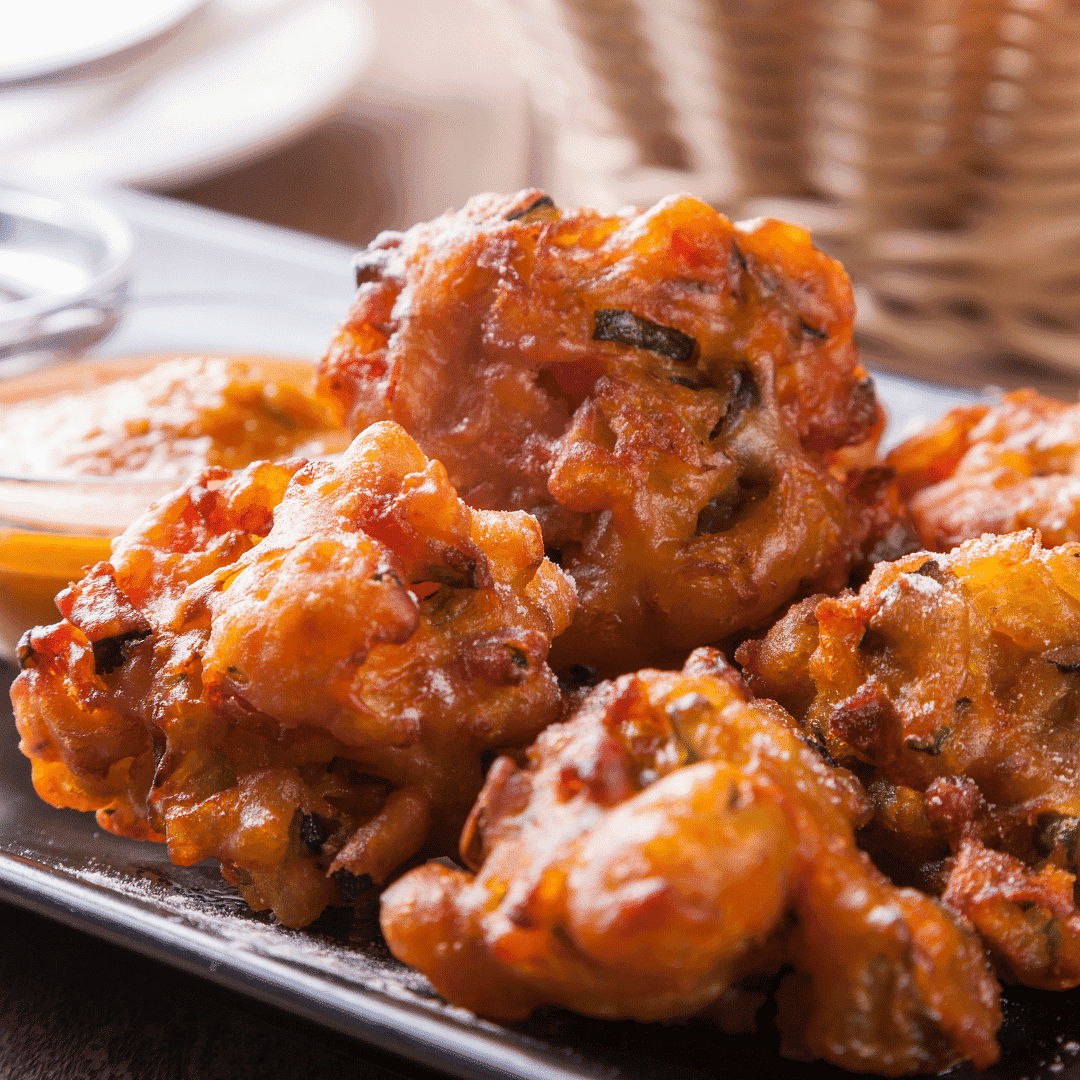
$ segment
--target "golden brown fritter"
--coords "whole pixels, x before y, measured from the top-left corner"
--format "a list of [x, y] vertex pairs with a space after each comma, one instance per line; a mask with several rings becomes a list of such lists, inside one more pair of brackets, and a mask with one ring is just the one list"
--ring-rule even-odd
[[11, 690], [17, 721], [39, 795], [54, 805], [97, 811], [101, 825], [121, 835], [167, 839], [171, 859], [185, 866], [212, 855], [254, 908], [271, 908], [286, 925], [301, 926], [366, 883], [383, 881], [418, 851], [450, 851], [482, 782], [482, 756], [493, 749], [525, 744], [560, 714], [563, 700], [546, 658], [551, 639], [569, 623], [574, 609], [573, 585], [544, 556], [539, 526], [526, 514], [471, 510], [457, 498], [440, 463], [428, 460], [396, 424], [378, 424], [356, 439], [339, 462], [256, 463], [235, 477], [213, 468], [153, 507], [115, 542], [112, 555], [57, 599], [65, 621], [29, 632], [19, 649], [23, 670]]
[[383, 233], [358, 259], [359, 297], [321, 367], [323, 389], [336, 400], [351, 431], [383, 418], [402, 423], [428, 454], [441, 460], [464, 500], [475, 507], [530, 510], [541, 521], [548, 550], [578, 582], [579, 616], [554, 648], [553, 665], [586, 664], [613, 675], [649, 663], [680, 663], [690, 649], [759, 623], [798, 593], [843, 587], [853, 564], [895, 525], [881, 504], [887, 477], [870, 467], [883, 416], [851, 341], [854, 302], [841, 265], [814, 249], [805, 230], [772, 220], [736, 225], [690, 195], [667, 198], [645, 213], [561, 212], [539, 191], [512, 196], [478, 196], [459, 211], [401, 233]]
[[962, 542], [989, 533], [1004, 534], [1030, 528], [1038, 530], [1047, 547], [1080, 539], [1080, 404], [1067, 405], [1028, 389], [1005, 394], [998, 405], [960, 408], [892, 450], [886, 461], [894, 468], [922, 544], [934, 551], [948, 551]]
[[432, 862], [401, 877], [383, 896], [382, 928], [395, 955], [424, 972], [446, 998], [488, 1016], [514, 1020], [547, 1002], [596, 1016], [662, 1020], [713, 1010], [730, 1027], [756, 1002], [747, 989], [786, 968], [777, 997], [786, 1054], [823, 1058], [851, 1069], [891, 1074], [940, 1069], [967, 1058], [984, 1067], [997, 1057], [998, 991], [978, 941], [933, 900], [913, 890], [894, 887], [855, 845], [852, 829], [871, 812], [864, 793], [847, 771], [831, 767], [795, 734], [792, 720], [774, 705], [749, 701], [738, 677], [714, 649], [700, 649], [680, 672], [643, 671], [597, 687], [570, 721], [547, 728], [530, 750], [523, 766], [504, 756], [494, 764], [462, 838], [461, 855], [474, 874]]
[[1080, 830], [1080, 543], [1044, 550], [1033, 530], [967, 542], [948, 555], [918, 553], [878, 567], [859, 594], [803, 601], [759, 641], [744, 644], [737, 654], [754, 693], [783, 703], [835, 760], [860, 772], [879, 809], [865, 840], [888, 870], [937, 891], [977, 927], [1005, 977], [1038, 987], [1060, 989], [1080, 985], [1080, 911], [1075, 900]]

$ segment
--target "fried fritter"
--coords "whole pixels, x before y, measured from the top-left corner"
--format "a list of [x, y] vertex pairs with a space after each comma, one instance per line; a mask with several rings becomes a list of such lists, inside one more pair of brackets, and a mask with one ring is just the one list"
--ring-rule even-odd
[[1076, 904], [1080, 827], [1080, 542], [1043, 550], [1036, 532], [1028, 531], [967, 542], [948, 555], [920, 553], [878, 567], [859, 594], [803, 601], [759, 641], [745, 643], [737, 654], [754, 693], [779, 700], [833, 759], [860, 772], [879, 808], [865, 841], [888, 872], [936, 891], [978, 929], [1004, 976], [1039, 988], [1062, 989], [1080, 985], [1080, 909]]
[[568, 625], [574, 610], [573, 584], [544, 557], [540, 528], [527, 514], [472, 510], [457, 498], [440, 463], [427, 459], [397, 425], [379, 423], [357, 438], [338, 462], [255, 463], [236, 477], [213, 467], [153, 508], [114, 542], [112, 556], [57, 598], [65, 621], [29, 632], [20, 646], [21, 673], [11, 690], [17, 721], [38, 793], [53, 805], [96, 811], [100, 825], [120, 835], [167, 840], [172, 860], [186, 866], [212, 855], [254, 908], [272, 908], [282, 923], [299, 927], [371, 883], [381, 883], [416, 853], [451, 850], [481, 784], [483, 754], [526, 743], [562, 712], [562, 697], [546, 658], [551, 639]]
[[494, 764], [462, 838], [461, 855], [474, 874], [435, 861], [408, 873], [383, 894], [382, 927], [394, 955], [423, 971], [447, 999], [494, 1018], [518, 1019], [547, 1002], [599, 1017], [663, 1020], [712, 1010], [727, 1027], [738, 1023], [754, 990], [784, 969], [777, 997], [785, 1052], [796, 1057], [822, 1057], [848, 1068], [892, 1074], [944, 1068], [964, 1058], [986, 1066], [998, 1056], [994, 1036], [1000, 1020], [997, 989], [978, 941], [932, 899], [891, 884], [855, 845], [852, 829], [871, 812], [865, 794], [847, 771], [831, 767], [795, 734], [793, 720], [774, 705], [749, 701], [740, 679], [715, 649], [699, 649], [680, 672], [643, 671], [597, 687], [570, 721], [547, 728], [530, 750], [523, 766], [505, 756]]
[[548, 551], [577, 581], [580, 613], [552, 652], [555, 667], [580, 663], [613, 675], [650, 663], [679, 665], [691, 649], [760, 623], [797, 593], [842, 588], [853, 563], [895, 529], [881, 504], [887, 477], [871, 466], [883, 416], [852, 342], [853, 298], [841, 266], [815, 249], [804, 229], [770, 220], [736, 225], [690, 195], [667, 198], [645, 213], [561, 212], [538, 190], [512, 196], [478, 196], [463, 209], [403, 233], [383, 233], [357, 260], [358, 298], [321, 368], [321, 386], [338, 404], [351, 431], [383, 418], [400, 422], [446, 469], [465, 502], [477, 507], [528, 510], [540, 519]]
[[897, 471], [899, 484], [922, 544], [934, 551], [948, 551], [962, 542], [988, 533], [1003, 534], [1030, 528], [1038, 530], [1047, 547], [1080, 539], [1080, 404], [1068, 405], [1028, 389], [1005, 394], [998, 405], [960, 408], [892, 450], [886, 462]]

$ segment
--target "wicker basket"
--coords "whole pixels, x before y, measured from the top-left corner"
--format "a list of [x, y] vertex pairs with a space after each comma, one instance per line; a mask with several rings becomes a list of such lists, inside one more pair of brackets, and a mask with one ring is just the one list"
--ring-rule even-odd
[[845, 260], [869, 299], [860, 305], [859, 330], [872, 345], [915, 358], [924, 373], [955, 377], [976, 362], [1012, 354], [1080, 374], [1080, 3], [1075, 0], [511, 0], [482, 0], [519, 34], [517, 50], [539, 106], [557, 120], [557, 178], [562, 198], [606, 207], [646, 202], [674, 190], [692, 190], [733, 214], [774, 211], [802, 221]]

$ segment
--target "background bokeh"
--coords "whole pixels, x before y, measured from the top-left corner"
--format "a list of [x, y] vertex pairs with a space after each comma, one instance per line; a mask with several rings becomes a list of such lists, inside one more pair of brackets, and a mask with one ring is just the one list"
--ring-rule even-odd
[[[1073, 0], [154, 0], [146, 6], [174, 10], [173, 22], [154, 38], [73, 68], [14, 81], [4, 75], [4, 39], [0, 38], [0, 175], [8, 172], [129, 185], [355, 245], [460, 205], [475, 192], [541, 185], [564, 205], [644, 205], [674, 190], [691, 190], [734, 216], [776, 215], [811, 227], [818, 243], [844, 261], [858, 289], [860, 342], [877, 365], [955, 385], [1034, 385], [1072, 398], [1080, 375], [1080, 16]], [[40, 9], [79, 11], [74, 0], [43, 0]], [[102, 0], [107, 11], [134, 0]], [[78, 20], [57, 18], [74, 36]]]

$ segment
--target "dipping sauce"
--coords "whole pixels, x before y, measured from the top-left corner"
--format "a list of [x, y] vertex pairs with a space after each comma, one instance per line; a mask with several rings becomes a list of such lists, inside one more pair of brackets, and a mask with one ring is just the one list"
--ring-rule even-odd
[[[141, 475], [182, 479], [207, 464], [240, 469], [255, 460], [291, 456], [315, 457], [342, 450], [346, 442], [327, 406], [311, 394], [309, 364], [290, 372], [287, 361], [195, 356], [162, 360], [137, 377], [107, 381], [93, 389], [0, 405], [0, 472], [30, 477]], [[112, 371], [116, 362], [98, 366]]]
[[154, 500], [207, 464], [239, 469], [258, 459], [300, 456], [311, 458], [341, 452], [349, 441], [327, 406], [313, 394], [313, 365], [305, 361], [214, 356], [152, 357], [83, 362], [0, 383], [0, 651], [12, 657], [19, 635], [30, 626], [57, 621], [53, 595], [81, 576], [83, 568], [109, 556], [111, 537], [118, 534]]

